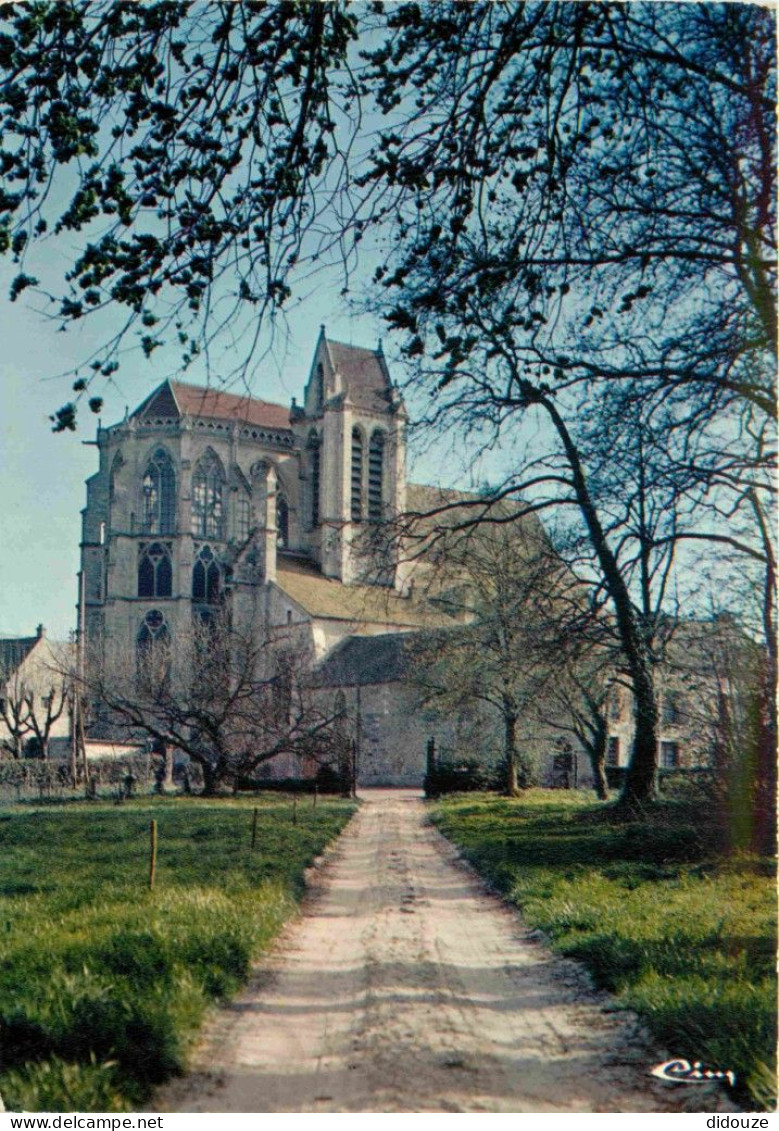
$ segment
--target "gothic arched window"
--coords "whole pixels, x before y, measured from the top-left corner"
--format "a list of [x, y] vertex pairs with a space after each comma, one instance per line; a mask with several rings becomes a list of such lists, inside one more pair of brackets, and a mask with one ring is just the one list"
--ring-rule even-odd
[[139, 689], [147, 694], [156, 694], [165, 689], [170, 677], [170, 633], [160, 610], [151, 610], [146, 615], [137, 634], [136, 643], [136, 676]]
[[193, 568], [192, 583], [192, 598], [193, 602], [202, 604], [213, 605], [219, 602], [221, 586], [221, 572], [210, 546], [205, 546], [200, 549]]
[[375, 430], [370, 438], [369, 453], [368, 482], [368, 518], [372, 521], [380, 521], [383, 516], [383, 485], [384, 463], [384, 433], [379, 430]]
[[362, 491], [363, 463], [363, 441], [362, 434], [359, 428], [354, 428], [352, 432], [351, 461], [351, 518], [353, 522], [360, 522], [362, 518]]
[[138, 576], [138, 596], [143, 598], [164, 597], [170, 597], [172, 593], [172, 569], [170, 553], [170, 546], [160, 543], [141, 543], [139, 547]]
[[276, 515], [277, 535], [277, 546], [282, 549], [288, 548], [289, 544], [289, 507], [287, 502], [283, 495], [279, 495], [277, 501]]
[[249, 497], [244, 493], [238, 495], [235, 507], [235, 526], [236, 540], [240, 542], [244, 542], [248, 539], [251, 529], [251, 505]]
[[220, 462], [214, 453], [209, 449], [198, 462], [192, 477], [191, 522], [191, 532], [197, 536], [223, 540], [223, 500], [224, 478]]
[[318, 411], [322, 409], [325, 397], [324, 378], [324, 370], [323, 366], [320, 362], [317, 366], [316, 375], [315, 394], [316, 410]]
[[147, 465], [142, 481], [142, 527], [144, 532], [156, 534], [170, 534], [175, 532], [175, 475], [170, 458], [163, 449], [156, 449]]
[[311, 525], [315, 527], [320, 524], [320, 508], [319, 504], [321, 463], [320, 454], [320, 441], [316, 431], [311, 431], [308, 441], [308, 446], [310, 457], [311, 479]]

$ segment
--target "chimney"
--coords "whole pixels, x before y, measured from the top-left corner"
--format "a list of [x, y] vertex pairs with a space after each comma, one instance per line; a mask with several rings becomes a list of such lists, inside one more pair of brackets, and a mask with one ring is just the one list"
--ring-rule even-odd
[[45, 626], [41, 623], [39, 623], [36, 628], [37, 639], [43, 639], [46, 635], [46, 630]]

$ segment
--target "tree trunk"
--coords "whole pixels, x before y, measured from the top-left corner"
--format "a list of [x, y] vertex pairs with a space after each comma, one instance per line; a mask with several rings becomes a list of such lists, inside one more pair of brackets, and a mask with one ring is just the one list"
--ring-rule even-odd
[[507, 711], [504, 715], [504, 750], [506, 774], [506, 795], [510, 797], [517, 796], [521, 793], [518, 771], [518, 758], [516, 742], [516, 731], [517, 715]]
[[218, 763], [214, 763], [204, 758], [200, 764], [202, 769], [204, 785], [203, 792], [203, 796], [212, 797], [216, 795], [219, 786], [221, 782], [221, 776], [218, 771]]
[[160, 740], [157, 744], [154, 752], [162, 759], [162, 763], [155, 769], [156, 790], [161, 794], [169, 793], [173, 791], [174, 787], [173, 778], [173, 753], [172, 749], [168, 743]]
[[593, 774], [595, 791], [599, 800], [608, 801], [608, 783], [605, 771], [605, 760], [607, 744], [607, 731], [605, 727], [599, 727], [598, 732], [593, 742], [587, 746]]
[[760, 695], [754, 790], [754, 818], [751, 849], [758, 854], [772, 856], [776, 853], [777, 827], [777, 720], [776, 683], [773, 665], [769, 662]]
[[163, 752], [164, 762], [163, 790], [172, 792], [174, 788], [173, 771], [174, 767], [173, 750], [170, 746], [166, 744]]
[[561, 416], [553, 402], [530, 387], [530, 399], [540, 404], [548, 413], [562, 442], [571, 472], [576, 498], [613, 605], [621, 645], [631, 679], [635, 701], [635, 735], [620, 804], [630, 811], [655, 797], [657, 792], [657, 751], [658, 709], [651, 668], [643, 635], [625, 580], [621, 574], [618, 561], [610, 547], [589, 491], [583, 465], [577, 448]]
[[658, 717], [657, 702], [652, 677], [639, 656], [630, 664], [635, 708], [635, 730], [632, 752], [619, 805], [632, 812], [643, 803], [655, 798], [657, 794], [657, 743]]

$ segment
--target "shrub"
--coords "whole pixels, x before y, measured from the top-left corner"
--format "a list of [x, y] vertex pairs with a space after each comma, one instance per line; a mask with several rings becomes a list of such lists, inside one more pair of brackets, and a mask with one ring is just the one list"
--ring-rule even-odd
[[436, 797], [452, 793], [487, 792], [501, 790], [505, 783], [505, 771], [503, 767], [488, 765], [475, 760], [450, 761], [442, 759], [436, 762], [434, 771], [425, 775], [424, 784], [425, 796]]

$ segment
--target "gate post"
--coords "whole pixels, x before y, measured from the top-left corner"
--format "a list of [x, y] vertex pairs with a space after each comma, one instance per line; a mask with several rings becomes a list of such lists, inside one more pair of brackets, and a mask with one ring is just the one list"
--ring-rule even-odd
[[435, 737], [431, 736], [427, 741], [426, 761], [425, 792], [427, 796], [435, 796], [437, 792], [436, 787], [436, 769], [435, 756], [436, 752]]

